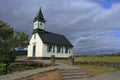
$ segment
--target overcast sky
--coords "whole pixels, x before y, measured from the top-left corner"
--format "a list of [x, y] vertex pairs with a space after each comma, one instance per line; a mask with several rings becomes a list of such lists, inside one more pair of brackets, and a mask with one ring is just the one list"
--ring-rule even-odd
[[48, 31], [65, 35], [70, 41], [74, 46], [74, 53], [81, 53], [79, 54], [88, 53], [105, 53], [120, 52], [120, 0], [1, 0], [0, 3], [0, 20], [1, 20], [5, 21], [13, 26], [16, 31], [23, 31], [29, 34], [31, 34], [33, 29], [33, 19], [36, 15], [37, 14], [40, 7], [41, 5], [44, 17], [47, 22], [45, 27], [47, 31]]

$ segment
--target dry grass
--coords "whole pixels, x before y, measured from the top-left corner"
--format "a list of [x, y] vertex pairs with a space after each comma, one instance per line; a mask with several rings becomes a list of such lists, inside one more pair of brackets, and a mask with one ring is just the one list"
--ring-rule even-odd
[[93, 76], [105, 73], [110, 72], [116, 71], [120, 69], [115, 68], [105, 67], [100, 66], [88, 65], [75, 65], [81, 68], [87, 72], [89, 72], [87, 73], [91, 76]]
[[27, 55], [22, 55], [20, 56], [16, 56], [16, 59], [20, 59], [25, 60], [27, 59]]
[[[118, 68], [114, 68], [113, 66], [113, 68], [100, 66], [90, 65], [88, 65], [84, 64], [86, 65], [81, 64], [79, 65], [75, 65], [78, 66], [86, 71], [92, 76], [93, 76], [105, 73], [119, 70]], [[101, 57], [95, 56], [89, 56], [85, 57], [75, 57], [75, 61], [92, 61], [105, 62], [120, 62], [120, 56], [105, 56]]]
[[62, 59], [60, 60], [56, 60], [56, 62], [65, 63], [63, 64], [68, 64], [69, 63], [68, 60]]

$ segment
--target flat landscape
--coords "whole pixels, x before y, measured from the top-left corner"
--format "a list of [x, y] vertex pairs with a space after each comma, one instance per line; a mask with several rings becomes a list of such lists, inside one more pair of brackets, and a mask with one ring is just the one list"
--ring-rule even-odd
[[[74, 64], [74, 66], [77, 66], [81, 68], [87, 72], [88, 72], [91, 77], [94, 76], [102, 74], [116, 71], [120, 70], [120, 68], [112, 67], [100, 66], [96, 65], [84, 64]], [[120, 56], [103, 56], [101, 57], [96, 55], [94, 56], [84, 56], [74, 57], [74, 62], [120, 62]], [[66, 64], [68, 64], [68, 60], [60, 60], [58, 61]]]
[[[97, 56], [81, 56], [77, 57], [74, 57], [74, 60], [75, 64], [72, 66], [74, 67], [76, 66], [78, 68], [85, 71], [91, 78], [95, 78], [93, 77], [98, 76], [103, 74], [103, 76], [106, 72], [108, 74], [112, 72], [120, 71], [120, 68], [113, 67], [101, 66], [96, 65], [84, 64], [76, 64], [77, 61], [78, 62], [82, 62], [80, 61], [85, 62], [96, 62], [94, 61], [101, 62], [115, 62], [119, 63], [120, 57], [118, 56], [101, 56], [103, 57]], [[62, 80], [62, 79], [61, 75], [58, 70], [54, 70], [56, 71], [48, 71], [47, 73], [45, 72], [46, 73], [35, 74], [25, 77], [18, 78], [18, 80], [24, 80], [31, 79], [35, 78], [34, 79], [39, 77], [41, 79], [49, 80], [55, 78], [55, 80]], [[64, 59], [60, 60], [56, 60], [57, 63], [60, 62], [58, 66], [60, 69], [61, 71], [61, 68], [65, 67], [66, 69], [68, 69], [67, 67], [70, 67], [70, 65], [66, 66], [64, 65], [67, 64], [69, 64], [69, 60], [67, 58], [66, 60]], [[25, 56], [17, 56], [17, 60], [24, 60], [28, 57]], [[58, 77], [51, 77], [50, 78], [51, 74], [53, 74], [57, 76]], [[21, 73], [21, 71], [19, 72], [18, 70], [17, 73]], [[23, 70], [23, 71], [27, 72], [24, 70]], [[65, 64], [61, 64], [64, 63], [65, 63]], [[47, 77], [44, 76], [46, 75]], [[43, 69], [42, 67], [41, 69]], [[35, 68], [34, 70], [36, 70]], [[64, 77], [66, 77], [65, 75]], [[113, 77], [115, 77], [114, 75]], [[43, 77], [40, 77], [41, 76]]]
[[[80, 65], [75, 65], [81, 67], [83, 69], [88, 72], [91, 76], [93, 76], [101, 74], [115, 71], [120, 70], [119, 68], [113, 67], [99, 66], [95, 65], [83, 64], [78, 64]], [[95, 56], [88, 56], [84, 57], [75, 57], [75, 62], [78, 61], [85, 62], [83, 61], [94, 62], [120, 62], [120, 56], [101, 56], [103, 57]]]
[[110, 62], [120, 62], [120, 56], [105, 56], [101, 57], [95, 56], [88, 56], [84, 57], [75, 57], [75, 61], [97, 61]]

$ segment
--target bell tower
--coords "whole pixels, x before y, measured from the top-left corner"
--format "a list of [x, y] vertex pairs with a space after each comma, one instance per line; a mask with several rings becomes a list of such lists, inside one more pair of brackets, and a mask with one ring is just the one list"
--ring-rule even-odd
[[41, 8], [40, 9], [37, 15], [34, 19], [33, 21], [34, 23], [34, 28], [32, 29], [38, 29], [45, 30], [45, 22], [46, 22], [44, 18], [42, 13]]

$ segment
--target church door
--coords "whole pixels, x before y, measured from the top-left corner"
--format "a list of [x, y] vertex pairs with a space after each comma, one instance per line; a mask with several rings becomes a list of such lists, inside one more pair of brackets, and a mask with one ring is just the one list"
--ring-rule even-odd
[[35, 57], [36, 50], [36, 46], [33, 46], [33, 57]]

